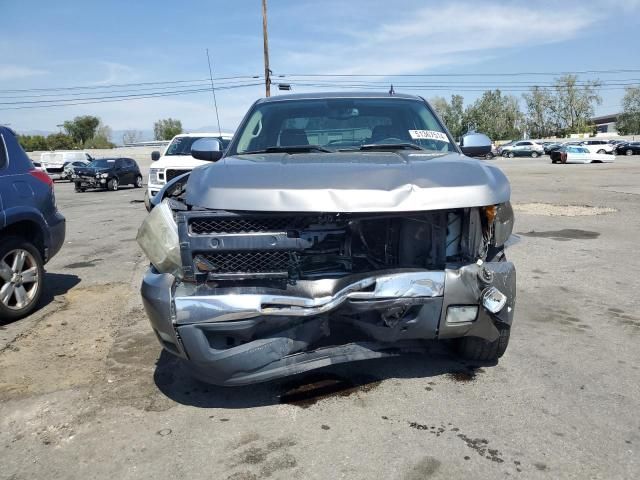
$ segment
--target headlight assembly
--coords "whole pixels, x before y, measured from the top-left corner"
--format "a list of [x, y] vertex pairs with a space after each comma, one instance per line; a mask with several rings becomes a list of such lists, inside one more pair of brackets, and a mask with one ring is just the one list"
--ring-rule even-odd
[[149, 183], [152, 184], [157, 184], [159, 183], [158, 176], [158, 172], [161, 170], [157, 168], [150, 168], [149, 171]]
[[505, 203], [498, 205], [495, 215], [494, 224], [494, 234], [493, 241], [494, 245], [499, 246], [504, 245], [512, 234], [514, 223], [514, 214], [510, 202], [505, 202]]
[[183, 278], [182, 264], [181, 260], [177, 226], [174, 220], [172, 212], [165, 200], [152, 210], [140, 227], [136, 238], [138, 243], [150, 261], [159, 272], [164, 273], [169, 273], [179, 278]]

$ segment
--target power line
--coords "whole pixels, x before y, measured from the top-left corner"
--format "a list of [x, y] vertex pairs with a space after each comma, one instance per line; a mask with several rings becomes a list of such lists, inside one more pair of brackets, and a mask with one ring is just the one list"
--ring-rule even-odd
[[496, 76], [517, 76], [534, 75], [547, 76], [570, 75], [599, 74], [628, 73], [640, 73], [640, 69], [611, 69], [607, 70], [594, 70], [572, 71], [548, 72], [511, 72], [489, 73], [449, 73], [427, 74], [382, 74], [378, 73], [374, 74], [338, 74], [324, 73], [320, 74], [314, 73], [310, 74], [292, 73], [281, 73], [273, 75], [275, 77], [287, 77], [291, 76], [302, 77], [383, 77], [387, 78], [400, 77], [453, 77]]
[[[186, 83], [201, 82], [208, 82], [210, 78], [205, 78], [203, 79], [179, 80], [172, 81], [152, 82], [124, 83], [114, 84], [81, 86], [61, 87], [34, 88], [28, 89], [10, 89], [0, 90], [0, 93], [15, 93], [24, 92], [47, 91], [54, 91], [58, 90], [62, 91], [77, 90], [87, 90], [107, 88], [115, 88], [133, 86], [162, 85]], [[246, 79], [258, 79], [262, 77], [259, 75], [246, 75], [244, 76], [234, 76], [213, 78], [216, 81], [223, 80]]]
[[[30, 95], [4, 95], [0, 96], [0, 99], [8, 98], [9, 99], [36, 98], [68, 96], [82, 96], [96, 94], [102, 94], [117, 93], [126, 94], [130, 92], [147, 91], [157, 91], [178, 88], [175, 84], [170, 86], [148, 87], [127, 89], [125, 90], [114, 90], [108, 89], [104, 91], [76, 92], [60, 93], [28, 94]], [[199, 83], [195, 83], [187, 85], [180, 85], [179, 88], [187, 88], [205, 86], [209, 86], [210, 84], [208, 79], [207, 81]], [[248, 80], [233, 80], [220, 83], [218, 85], [223, 86], [227, 86], [246, 83]]]
[[[206, 92], [210, 91], [210, 88], [204, 88], [202, 89], [184, 90], [180, 91], [132, 95], [117, 97], [102, 97], [102, 99], [98, 99], [87, 101], [70, 101], [66, 103], [53, 104], [41, 105], [43, 104], [33, 105], [25, 105], [9, 107], [0, 107], [0, 110], [15, 110], [22, 109], [45, 108], [93, 104], [117, 102], [159, 97], [185, 95]], [[218, 90], [225, 90], [263, 85], [261, 83], [251, 83], [247, 84], [223, 87], [219, 87]]]

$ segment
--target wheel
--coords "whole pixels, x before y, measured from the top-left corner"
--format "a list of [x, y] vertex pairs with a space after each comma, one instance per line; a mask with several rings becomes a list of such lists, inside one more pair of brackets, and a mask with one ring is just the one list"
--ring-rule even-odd
[[633, 155], [633, 150], [629, 149], [628, 148], [625, 152], [625, 155], [629, 156]]
[[556, 164], [556, 160], [552, 158], [551, 161], [552, 164]]
[[34, 245], [19, 237], [8, 237], [0, 243], [0, 318], [14, 320], [26, 316], [35, 308], [41, 296], [44, 273], [43, 261], [40, 253]]
[[536, 152], [534, 150], [531, 154], [532, 159], [533, 158], [536, 158], [540, 155]]
[[606, 154], [606, 151], [604, 149], [600, 149], [596, 152], [599, 154]]
[[112, 178], [112, 179], [108, 181], [107, 186], [108, 189], [113, 191], [117, 191], [119, 186], [117, 178]]
[[141, 175], [138, 175], [136, 178], [134, 186], [136, 188], [141, 188], [143, 184], [143, 180]]
[[81, 192], [85, 192], [87, 188], [81, 187], [79, 183], [75, 183], [75, 192], [79, 193]]
[[514, 158], [515, 156], [514, 152], [508, 152], [507, 156], [509, 157], [507, 158]]
[[508, 346], [510, 335], [510, 328], [504, 327], [499, 330], [499, 337], [495, 341], [490, 342], [478, 337], [463, 337], [459, 339], [457, 345], [460, 356], [467, 360], [484, 361], [496, 361], [503, 356]]
[[494, 157], [493, 153], [492, 152], [488, 152], [485, 156], [485, 159], [490, 160]]

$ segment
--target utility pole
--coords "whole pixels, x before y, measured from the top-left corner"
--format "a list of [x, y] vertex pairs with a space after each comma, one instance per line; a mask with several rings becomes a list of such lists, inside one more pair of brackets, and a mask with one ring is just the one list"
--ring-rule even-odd
[[271, 72], [269, 66], [268, 36], [267, 29], [267, 0], [262, 0], [263, 31], [263, 41], [264, 57], [265, 79], [265, 83], [266, 97], [270, 97], [270, 92], [271, 80], [270, 76]]

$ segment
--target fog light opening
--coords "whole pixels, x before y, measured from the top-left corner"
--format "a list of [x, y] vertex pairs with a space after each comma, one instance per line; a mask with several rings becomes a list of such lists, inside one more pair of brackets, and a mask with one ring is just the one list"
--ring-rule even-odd
[[482, 305], [491, 313], [496, 314], [502, 310], [506, 304], [507, 300], [507, 297], [495, 287], [491, 286], [484, 290], [481, 296]]
[[454, 325], [457, 324], [470, 323], [476, 320], [478, 312], [478, 306], [474, 305], [470, 305], [468, 306], [449, 306], [447, 310], [446, 323]]

